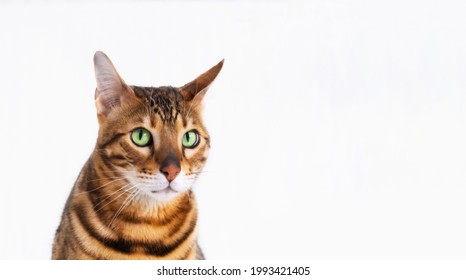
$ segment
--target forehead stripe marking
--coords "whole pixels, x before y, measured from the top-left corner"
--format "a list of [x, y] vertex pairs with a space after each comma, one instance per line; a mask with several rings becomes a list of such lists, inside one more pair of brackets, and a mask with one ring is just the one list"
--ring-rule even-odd
[[181, 95], [175, 88], [171, 87], [166, 87], [162, 88], [151, 89], [147, 96], [151, 107], [156, 114], [158, 114], [164, 123], [174, 124], [175, 121], [180, 113], [181, 107], [181, 103], [183, 99]]

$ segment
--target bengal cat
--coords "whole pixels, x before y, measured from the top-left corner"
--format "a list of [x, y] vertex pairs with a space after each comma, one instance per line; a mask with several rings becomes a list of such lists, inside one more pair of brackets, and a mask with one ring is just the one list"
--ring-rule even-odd
[[203, 254], [197, 243], [197, 208], [192, 186], [205, 164], [210, 146], [210, 139], [201, 117], [201, 102], [207, 90], [222, 68], [223, 60], [200, 76], [182, 87], [148, 87], [128, 86], [119, 75], [107, 56], [99, 51], [93, 56], [97, 85], [95, 100], [99, 125], [98, 139], [94, 151], [82, 169], [67, 200], [55, 237], [52, 252], [52, 259], [204, 259]]

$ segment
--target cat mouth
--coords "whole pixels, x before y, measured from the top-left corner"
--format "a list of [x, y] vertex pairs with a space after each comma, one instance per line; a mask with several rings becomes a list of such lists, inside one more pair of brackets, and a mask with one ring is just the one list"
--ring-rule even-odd
[[180, 193], [171, 187], [172, 186], [168, 186], [160, 190], [151, 190], [150, 193], [151, 196], [158, 201], [169, 201], [171, 200], [179, 194]]
[[160, 190], [152, 190], [151, 193], [156, 194], [162, 194], [177, 193], [176, 189], [175, 191], [171, 186], [169, 186], [165, 188]]

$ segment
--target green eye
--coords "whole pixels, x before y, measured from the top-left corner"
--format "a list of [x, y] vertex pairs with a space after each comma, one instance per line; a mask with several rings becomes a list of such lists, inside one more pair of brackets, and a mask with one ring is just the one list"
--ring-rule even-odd
[[151, 141], [151, 136], [149, 132], [145, 129], [141, 128], [137, 128], [131, 132], [131, 138], [134, 144], [141, 147], [149, 145]]
[[199, 136], [197, 132], [193, 130], [191, 130], [184, 134], [182, 141], [182, 145], [186, 148], [195, 148], [199, 143]]

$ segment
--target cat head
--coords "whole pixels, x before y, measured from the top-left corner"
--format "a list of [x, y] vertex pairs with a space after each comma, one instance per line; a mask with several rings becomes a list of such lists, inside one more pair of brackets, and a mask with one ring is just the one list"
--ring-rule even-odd
[[97, 86], [95, 94], [95, 100], [99, 125], [99, 132], [96, 149], [105, 165], [111, 170], [111, 176], [122, 176], [137, 192], [159, 201], [169, 201], [190, 189], [205, 164], [210, 146], [209, 134], [203, 124], [201, 116], [201, 106], [202, 100], [208, 89], [222, 68], [223, 60], [194, 80], [181, 87], [140, 87], [127, 85], [119, 75], [109, 58], [103, 52], [98, 51], [94, 57], [94, 63]]

